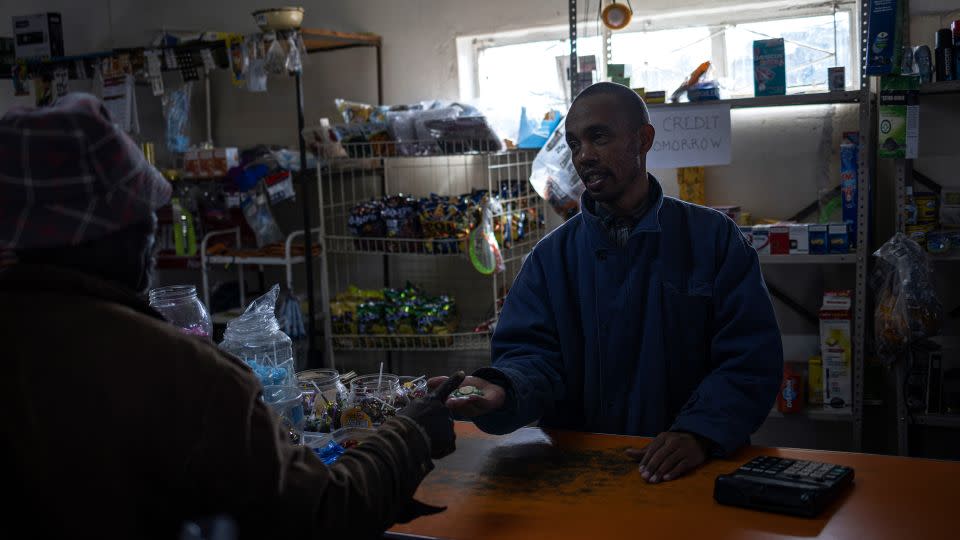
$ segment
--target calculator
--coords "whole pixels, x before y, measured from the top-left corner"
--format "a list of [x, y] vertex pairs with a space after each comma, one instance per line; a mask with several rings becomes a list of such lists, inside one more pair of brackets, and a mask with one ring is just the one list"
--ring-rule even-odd
[[720, 475], [715, 479], [714, 499], [722, 504], [805, 517], [816, 517], [853, 482], [854, 470], [849, 467], [827, 463], [790, 459], [760, 455], [729, 474]]

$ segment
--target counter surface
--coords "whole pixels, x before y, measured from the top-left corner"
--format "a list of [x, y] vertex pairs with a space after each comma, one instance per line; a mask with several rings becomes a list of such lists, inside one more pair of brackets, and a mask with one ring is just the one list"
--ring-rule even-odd
[[[960, 533], [951, 524], [960, 513], [960, 463], [873, 455], [809, 450], [748, 447], [729, 460], [714, 460], [682, 479], [654, 485], [642, 481], [636, 464], [624, 456], [626, 448], [647, 445], [648, 438], [564, 432], [526, 428], [505, 437], [485, 435], [470, 423], [456, 423], [458, 452], [440, 461], [418, 490], [417, 498], [425, 503], [448, 507], [445, 512], [393, 528], [391, 532], [449, 539], [620, 538], [766, 538], [914, 538], [921, 539], [960, 538]], [[819, 518], [807, 519], [723, 506], [712, 500], [714, 478], [759, 454], [843, 464], [855, 468], [854, 486]]]

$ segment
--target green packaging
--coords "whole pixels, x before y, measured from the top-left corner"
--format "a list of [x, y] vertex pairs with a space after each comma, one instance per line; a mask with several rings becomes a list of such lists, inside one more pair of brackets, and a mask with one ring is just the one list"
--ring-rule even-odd
[[781, 37], [776, 39], [758, 40], [753, 42], [753, 56], [755, 87], [755, 96], [786, 95], [786, 89], [785, 52], [784, 41]]
[[917, 157], [918, 145], [918, 130], [919, 118], [918, 97], [919, 79], [915, 77], [883, 76], [881, 80], [880, 104], [878, 110], [879, 121], [878, 130], [878, 157], [888, 159], [913, 159]]

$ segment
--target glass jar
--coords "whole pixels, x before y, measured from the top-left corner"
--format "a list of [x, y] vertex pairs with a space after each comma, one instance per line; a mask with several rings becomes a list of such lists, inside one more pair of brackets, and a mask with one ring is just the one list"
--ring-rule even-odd
[[400, 392], [399, 377], [391, 374], [372, 374], [357, 377], [351, 381], [349, 394], [345, 410], [341, 416], [341, 427], [369, 427], [381, 425], [386, 419], [396, 413], [398, 400], [402, 400]]
[[278, 320], [271, 312], [268, 317], [255, 313], [242, 316], [230, 322], [225, 330], [224, 339], [220, 345], [221, 350], [233, 354], [241, 359], [251, 367], [264, 386], [285, 386], [298, 387], [295, 374], [292, 341], [280, 328]]
[[426, 377], [399, 376], [400, 390], [403, 397], [403, 402], [396, 403], [397, 407], [401, 408], [413, 400], [426, 397], [428, 392]]
[[303, 438], [305, 422], [305, 416], [302, 404], [302, 394], [298, 387], [292, 386], [272, 386], [264, 386], [263, 395], [263, 400], [278, 416], [282, 427], [288, 434], [290, 441], [294, 444], [300, 444]]
[[314, 432], [329, 433], [340, 427], [340, 418], [348, 393], [346, 386], [342, 383], [338, 371], [331, 369], [314, 369], [297, 373], [297, 377], [302, 394], [306, 419], [305, 431]]
[[185, 333], [210, 339], [212, 335], [212, 324], [209, 313], [203, 303], [199, 300], [195, 286], [185, 285], [171, 286], [156, 288], [149, 291], [149, 305], [161, 314], [169, 322], [180, 329]]

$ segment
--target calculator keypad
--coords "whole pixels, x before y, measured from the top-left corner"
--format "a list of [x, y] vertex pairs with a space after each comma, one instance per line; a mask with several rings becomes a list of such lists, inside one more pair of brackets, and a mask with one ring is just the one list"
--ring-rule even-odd
[[761, 456], [753, 459], [738, 469], [739, 472], [757, 476], [786, 480], [825, 483], [831, 484], [839, 480], [849, 469], [848, 467], [825, 463], [801, 460], [797, 460], [767, 456]]

